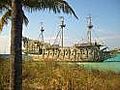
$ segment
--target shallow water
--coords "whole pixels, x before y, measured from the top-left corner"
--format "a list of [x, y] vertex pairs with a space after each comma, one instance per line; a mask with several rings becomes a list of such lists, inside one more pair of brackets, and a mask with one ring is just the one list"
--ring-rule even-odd
[[86, 63], [88, 62], [84, 63], [78, 63], [76, 64], [83, 65], [85, 68], [90, 69], [94, 69], [104, 71], [109, 71], [118, 72], [116, 73], [120, 72], [120, 54], [118, 55], [117, 55], [113, 58], [108, 59], [103, 62], [90, 62]]

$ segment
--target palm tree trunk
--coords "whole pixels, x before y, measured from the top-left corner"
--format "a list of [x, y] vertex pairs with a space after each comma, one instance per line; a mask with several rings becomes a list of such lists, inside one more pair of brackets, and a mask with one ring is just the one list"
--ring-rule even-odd
[[22, 90], [22, 25], [23, 21], [21, 16], [22, 14], [22, 9], [21, 0], [12, 0], [12, 21], [11, 36], [11, 84], [10, 89], [13, 90]]

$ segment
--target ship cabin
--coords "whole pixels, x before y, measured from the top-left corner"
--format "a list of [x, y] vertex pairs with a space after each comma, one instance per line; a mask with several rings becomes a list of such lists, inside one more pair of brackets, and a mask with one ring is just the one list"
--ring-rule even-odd
[[93, 43], [85, 43], [75, 44], [74, 47], [80, 50], [82, 58], [84, 61], [99, 61], [100, 60], [101, 62], [102, 57], [102, 53], [100, 49], [101, 46], [102, 48], [102, 45], [97, 43], [97, 42]]

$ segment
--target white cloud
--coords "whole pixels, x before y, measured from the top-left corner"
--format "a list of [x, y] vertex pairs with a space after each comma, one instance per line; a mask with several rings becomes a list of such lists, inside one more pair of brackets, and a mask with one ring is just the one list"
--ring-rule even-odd
[[10, 40], [9, 36], [5, 35], [0, 35], [0, 53], [10, 53]]
[[109, 35], [101, 37], [101, 39], [106, 40], [120, 40], [120, 35]]

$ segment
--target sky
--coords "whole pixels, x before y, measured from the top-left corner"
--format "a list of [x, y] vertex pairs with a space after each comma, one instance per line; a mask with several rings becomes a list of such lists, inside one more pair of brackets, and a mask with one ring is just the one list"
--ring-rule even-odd
[[[37, 39], [39, 38], [41, 23], [42, 21], [45, 30], [44, 32], [44, 36], [45, 42], [48, 42], [53, 43], [55, 38], [57, 34], [60, 29], [59, 26], [60, 20], [60, 16], [62, 16], [64, 17], [66, 26], [64, 30], [64, 45], [67, 46], [71, 46], [76, 43], [79, 42], [83, 42], [81, 41], [86, 40], [87, 27], [87, 18], [90, 14], [92, 17], [92, 22], [94, 26], [92, 32], [92, 36], [94, 41], [95, 40], [101, 43], [103, 43], [111, 49], [116, 48], [120, 48], [120, 0], [66, 0], [71, 6], [74, 10], [79, 18], [79, 20], [77, 19], [72, 15], [68, 15], [63, 13], [59, 14], [55, 14], [51, 11], [52, 12], [46, 11], [39, 11], [30, 13], [26, 11], [24, 11], [29, 20], [29, 23], [27, 27], [25, 26], [23, 26], [23, 36], [29, 37], [30, 38]], [[10, 49], [10, 37], [11, 23], [9, 20], [9, 24], [3, 28], [3, 30], [0, 34], [0, 53], [9, 53]], [[2, 16], [0, 13], [0, 17]]]

